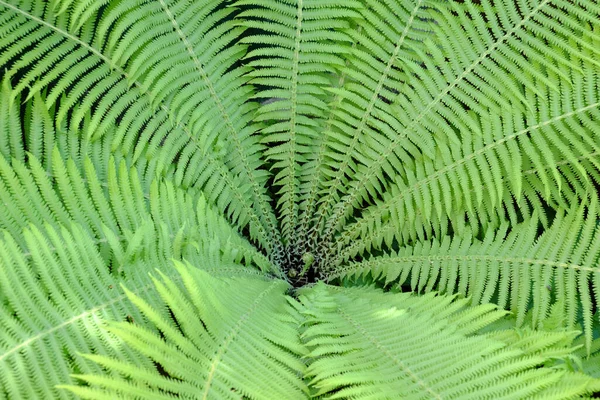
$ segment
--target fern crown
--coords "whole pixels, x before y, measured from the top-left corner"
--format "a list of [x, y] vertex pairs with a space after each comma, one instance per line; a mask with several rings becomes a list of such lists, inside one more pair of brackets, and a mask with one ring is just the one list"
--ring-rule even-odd
[[0, 399], [60, 398], [343, 399], [587, 399], [600, 393], [600, 203], [600, 4], [589, 0], [0, 0]]

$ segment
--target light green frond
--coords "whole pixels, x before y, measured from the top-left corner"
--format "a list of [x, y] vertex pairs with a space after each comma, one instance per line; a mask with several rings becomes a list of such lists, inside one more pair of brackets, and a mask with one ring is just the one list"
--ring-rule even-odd
[[[24, 246], [20, 246], [10, 234], [4, 232], [0, 245], [0, 319], [4, 328], [0, 341], [0, 393], [9, 398], [67, 398], [66, 393], [56, 390], [55, 385], [71, 381], [69, 376], [73, 371], [97, 373], [101, 370], [80, 356], [79, 352], [96, 352], [143, 364], [145, 360], [131, 352], [119, 348], [114, 336], [101, 328], [104, 321], [132, 318], [143, 324], [144, 318], [127, 299], [119, 284], [123, 279], [112, 273], [96, 249], [97, 245], [85, 230], [75, 227], [71, 230], [64, 229], [58, 230], [48, 225], [43, 231], [33, 226], [23, 232]], [[143, 296], [150, 286], [149, 278], [140, 280], [126, 279], [133, 290]], [[140, 269], [136, 278], [143, 277]]]
[[[113, 324], [110, 330], [129, 348], [149, 361], [144, 364], [127, 363], [114, 358], [90, 354], [86, 357], [115, 373], [104, 376], [79, 374], [75, 377], [88, 383], [88, 387], [64, 386], [82, 398], [113, 398], [117, 397], [170, 398], [175, 394], [183, 398], [230, 399], [245, 397], [260, 399], [306, 399], [307, 388], [300, 377], [305, 367], [297, 357], [304, 352], [296, 331], [295, 312], [284, 295], [289, 285], [283, 281], [266, 282], [249, 278], [215, 278], [202, 271], [183, 264], [176, 264], [185, 288], [182, 292], [172, 280], [161, 274], [161, 279], [152, 278], [163, 305], [159, 308], [151, 305], [132, 292], [127, 291], [128, 296], [150, 322], [157, 332], [135, 323]], [[170, 319], [158, 311], [165, 307], [173, 311]]]
[[[276, 267], [235, 230], [224, 218], [213, 211], [202, 195], [187, 193], [167, 181], [154, 183], [147, 194], [141, 190], [141, 184], [135, 170], [128, 170], [124, 161], [120, 163], [119, 172], [114, 162], [109, 164], [106, 188], [100, 184], [98, 177], [89, 159], [85, 159], [85, 175], [81, 174], [74, 161], [70, 159], [64, 164], [55, 149], [52, 176], [46, 175], [36, 158], [30, 155], [29, 166], [14, 160], [11, 166], [0, 155], [0, 184], [2, 189], [1, 198], [13, 207], [0, 215], [0, 227], [7, 230], [20, 244], [24, 244], [21, 232], [32, 224], [41, 229], [47, 223], [57, 228], [77, 223], [88, 233], [105, 252], [108, 243], [115, 256], [119, 253], [117, 243], [131, 242], [130, 256], [135, 253], [134, 248], [152, 249], [159, 255], [158, 260], [185, 258], [189, 259], [210, 253], [221, 263], [255, 265], [267, 273], [278, 273]], [[126, 263], [130, 257], [125, 257], [120, 263]]]
[[[109, 195], [100, 187], [92, 191], [93, 201], [87, 196], [89, 187], [83, 179], [66, 171], [64, 178], [57, 178], [56, 186], [67, 185], [72, 191], [52, 189], [52, 181], [45, 175], [38, 177], [48, 180], [41, 187], [50, 188], [48, 193], [68, 204], [63, 211], [73, 222], [78, 214], [82, 219], [70, 229], [62, 228], [57, 213], [41, 208], [40, 215], [15, 214], [15, 220], [26, 226], [21, 230], [18, 224], [1, 226], [17, 233], [12, 235], [6, 230], [0, 243], [0, 322], [9, 329], [0, 341], [0, 393], [9, 393], [11, 398], [57, 398], [65, 395], [54, 390], [54, 384], [70, 382], [69, 374], [99, 372], [77, 355], [77, 351], [109, 354], [144, 364], [129, 352], [115, 347], [114, 337], [100, 328], [105, 320], [121, 320], [129, 316], [137, 321], [144, 321], [127, 300], [119, 284], [126, 281], [132, 291], [142, 295], [151, 287], [146, 273], [152, 268], [160, 268], [167, 274], [172, 274], [167, 262], [172, 259], [186, 259], [222, 274], [267, 277], [266, 273], [275, 271], [273, 265], [208, 206], [203, 197], [195, 198], [167, 183], [153, 184], [148, 200], [140, 190], [136, 174], [131, 175], [122, 162], [118, 178], [116, 168], [109, 168]], [[30, 181], [12, 182], [10, 204], [22, 204], [34, 213], [36, 209], [19, 192], [36, 185], [30, 176]], [[40, 365], [33, 372], [22, 376], [25, 366]], [[102, 203], [111, 204], [106, 213], [94, 207]], [[96, 178], [93, 168], [88, 163], [88, 177]], [[44, 204], [37, 196], [31, 196], [37, 204]], [[75, 163], [70, 159], [68, 163], [76, 171]], [[257, 264], [264, 272], [250, 268]], [[20, 165], [25, 177], [29, 170]], [[92, 187], [95, 179], [88, 179]], [[36, 165], [32, 155], [30, 161]]]
[[[68, 376], [73, 373], [100, 373], [100, 369], [78, 355], [78, 351], [112, 356], [144, 366], [147, 361], [117, 345], [113, 335], [103, 330], [104, 321], [131, 319], [143, 324], [144, 318], [127, 299], [119, 284], [125, 282], [133, 292], [145, 297], [152, 284], [147, 276], [149, 269], [160, 268], [166, 275], [174, 275], [169, 261], [186, 259], [211, 271], [266, 279], [277, 271], [276, 267], [219, 214], [215, 212], [198, 189], [183, 189], [169, 180], [157, 179], [151, 183], [142, 179], [139, 172], [122, 157], [119, 162], [106, 151], [106, 141], [90, 142], [77, 135], [54, 130], [40, 106], [41, 97], [36, 96], [31, 107], [30, 121], [22, 131], [19, 123], [17, 134], [23, 136], [33, 152], [20, 159], [11, 144], [4, 147], [0, 159], [0, 198], [5, 206], [0, 216], [0, 228], [3, 232], [0, 248], [0, 320], [7, 329], [0, 339], [0, 397], [19, 398], [67, 398], [67, 392], [56, 390], [55, 385], [73, 382]], [[3, 95], [1, 104], [9, 104]], [[9, 162], [3, 152], [13, 157]]]
[[[400, 303], [406, 298], [406, 294], [390, 295], [373, 290], [365, 299], [362, 295], [368, 291], [336, 290], [323, 285], [319, 285], [303, 291], [301, 299], [307, 309], [304, 313], [307, 328], [301, 335], [309, 350], [307, 374], [317, 391], [314, 395], [323, 395], [327, 398], [386, 399], [407, 398], [411, 399], [564, 398], [589, 394], [596, 390], [600, 382], [582, 374], [544, 367], [545, 363], [560, 355], [568, 355], [573, 338], [572, 333], [552, 334], [530, 332], [520, 337], [508, 334], [501, 339], [493, 338], [484, 333], [462, 332], [459, 327], [465, 313], [482, 317], [489, 313], [494, 314], [483, 325], [488, 325], [503, 315], [485, 306], [467, 307], [465, 302], [451, 312], [443, 316], [426, 311], [427, 305], [439, 303], [438, 297], [413, 298], [404, 306]], [[395, 296], [400, 298], [396, 301], [389, 299]]]
[[600, 269], [598, 265], [600, 254], [597, 223], [598, 213], [598, 203], [595, 199], [586, 207], [573, 208], [569, 213], [558, 213], [550, 227], [538, 236], [539, 220], [535, 218], [515, 226], [508, 231], [508, 225], [497, 231], [490, 231], [481, 240], [468, 236], [451, 238], [447, 236], [442, 238], [405, 247], [386, 256], [376, 257], [350, 264], [331, 273], [328, 278], [354, 278], [369, 275], [376, 280], [384, 280], [386, 285], [398, 285], [409, 284], [411, 289], [418, 292], [436, 290], [449, 293], [459, 293], [472, 298], [475, 303], [495, 303], [516, 313], [518, 325], [522, 325], [527, 311], [532, 307], [532, 324], [539, 327], [548, 315], [551, 304], [561, 304], [561, 314], [567, 327], [576, 326], [578, 315], [582, 315], [587, 350], [591, 347], [593, 323], [592, 312], [598, 305], [600, 282]]
[[[493, 7], [487, 2], [481, 8], [472, 4], [451, 2], [437, 5], [431, 15], [437, 22], [431, 26], [436, 35], [415, 53], [417, 58], [399, 60], [408, 77], [393, 104], [395, 116], [405, 125], [391, 138], [381, 134], [360, 136], [369, 152], [356, 164], [353, 182], [348, 183], [348, 192], [335, 206], [324, 233], [325, 243], [342, 228], [354, 209], [360, 209], [365, 202], [377, 202], [363, 214], [365, 219], [347, 226], [336, 244], [323, 252], [337, 251], [367, 229], [373, 230], [377, 224], [383, 224], [385, 233], [376, 239], [375, 246], [385, 237], [395, 235], [400, 241], [403, 229], [412, 240], [424, 237], [418, 231], [430, 232], [434, 229], [447, 229], [448, 218], [456, 230], [467, 211], [473, 224], [488, 220], [487, 216], [497, 212], [499, 204], [513, 208], [512, 199], [544, 197], [548, 198], [561, 197], [561, 190], [574, 182], [585, 182], [591, 172], [584, 169], [577, 158], [597, 151], [594, 126], [600, 107], [597, 88], [598, 24], [600, 12], [592, 3], [561, 2], [558, 8], [552, 2], [542, 1], [516, 11], [512, 2], [500, 2]], [[407, 157], [402, 147], [405, 133], [420, 132], [435, 139], [436, 149], [432, 154], [422, 149], [423, 156]], [[523, 171], [534, 167], [538, 169], [538, 181], [533, 191], [525, 192], [521, 176]], [[556, 165], [566, 158], [575, 169], [563, 177]], [[547, 14], [556, 14], [569, 22], [561, 26]], [[544, 39], [550, 41], [541, 57], [539, 46]], [[474, 29], [488, 20], [493, 28]], [[568, 16], [561, 11], [563, 6], [573, 12]]]

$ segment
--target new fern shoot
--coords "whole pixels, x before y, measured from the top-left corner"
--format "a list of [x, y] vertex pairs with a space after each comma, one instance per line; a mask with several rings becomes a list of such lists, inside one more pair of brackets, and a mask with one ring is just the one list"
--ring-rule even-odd
[[600, 4], [589, 0], [0, 0], [0, 398], [7, 399], [482, 399], [582, 399], [600, 396], [600, 203]]

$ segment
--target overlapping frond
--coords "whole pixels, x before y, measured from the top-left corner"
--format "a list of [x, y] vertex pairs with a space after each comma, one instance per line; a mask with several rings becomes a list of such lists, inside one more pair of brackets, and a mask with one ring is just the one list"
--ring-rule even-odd
[[173, 281], [162, 274], [161, 279], [152, 278], [163, 307], [171, 310], [171, 317], [165, 316], [162, 312], [128, 290], [128, 296], [155, 328], [156, 332], [137, 324], [127, 323], [113, 324], [110, 330], [122, 340], [124, 345], [159, 366], [160, 370], [150, 363], [142, 364], [124, 362], [117, 359], [95, 354], [86, 356], [114, 373], [109, 376], [78, 374], [77, 378], [87, 382], [88, 386], [67, 386], [81, 398], [170, 398], [174, 397], [212, 399], [238, 399], [242, 397], [257, 399], [302, 399], [307, 397], [307, 387], [300, 377], [305, 367], [298, 357], [304, 352], [296, 330], [297, 322], [293, 315], [297, 313], [284, 296], [289, 284], [279, 280], [269, 282], [248, 278], [215, 278], [203, 271], [183, 264], [176, 264], [186, 290], [181, 291]]
[[[116, 243], [139, 236], [138, 241], [145, 237], [147, 246], [153, 246], [152, 241], [162, 236], [168, 245], [155, 247], [156, 254], [167, 250], [176, 239], [179, 254], [165, 253], [163, 259], [180, 258], [184, 247], [195, 248], [202, 253], [209, 242], [224, 255], [236, 254], [234, 262], [260, 266], [264, 272], [274, 273], [278, 270], [268, 259], [245, 239], [221, 216], [212, 209], [201, 190], [181, 189], [167, 179], [144, 180], [136, 169], [130, 167], [125, 157], [118, 160], [106, 151], [107, 144], [105, 140], [90, 141], [74, 133], [56, 131], [48, 114], [44, 112], [42, 99], [37, 96], [30, 105], [28, 124], [22, 129], [19, 123], [10, 125], [7, 144], [0, 144], [0, 199], [9, 206], [0, 216], [0, 229], [5, 229], [21, 245], [21, 232], [32, 224], [41, 230], [47, 223], [57, 228], [79, 224], [103, 249], [110, 245], [115, 250]], [[7, 114], [7, 121], [21, 118], [12, 107]], [[0, 98], [0, 106], [7, 107], [7, 96]], [[15, 142], [14, 137], [25, 138], [24, 142]], [[26, 142], [28, 153], [24, 153]]]
[[127, 281], [132, 290], [143, 296], [150, 286], [149, 279], [143, 275], [149, 268], [136, 268], [135, 272], [128, 272], [125, 278], [111, 271], [98, 251], [96, 243], [82, 227], [56, 229], [48, 224], [43, 230], [33, 226], [23, 231], [21, 239], [26, 243], [22, 247], [8, 232], [4, 231], [0, 243], [0, 318], [3, 328], [0, 343], [0, 393], [3, 398], [67, 398], [66, 394], [56, 390], [55, 385], [71, 381], [69, 376], [73, 371], [102, 372], [77, 354], [81, 351], [106, 354], [143, 364], [147, 361], [117, 346], [112, 335], [99, 327], [107, 319], [117, 320], [134, 319], [143, 324], [143, 317], [128, 300], [119, 286], [119, 282]]
[[545, 367], [544, 364], [569, 355], [574, 336], [573, 332], [551, 333], [529, 331], [516, 334], [511, 331], [492, 337], [477, 331], [502, 317], [503, 313], [490, 306], [467, 307], [469, 301], [459, 300], [453, 302], [451, 297], [426, 296], [419, 298], [404, 294], [385, 294], [375, 290], [340, 289], [319, 285], [302, 293], [301, 300], [307, 309], [304, 313], [307, 327], [302, 336], [310, 352], [307, 376], [312, 377], [311, 383], [317, 390], [316, 395], [324, 395], [328, 398], [383, 399], [408, 398], [412, 399], [557, 398], [589, 394], [598, 388], [600, 382], [583, 374]]
[[[600, 254], [598, 188], [600, 184], [600, 6], [594, 0], [47, 0], [0, 0], [0, 398], [372, 398], [584, 398], [600, 393], [599, 345]], [[338, 288], [316, 282], [320, 277], [342, 285]]]
[[256, 107], [249, 100], [253, 90], [246, 83], [245, 68], [235, 68], [236, 61], [246, 52], [237, 42], [244, 29], [233, 23], [234, 8], [223, 7], [220, 0], [191, 4], [186, 1], [122, 2], [94, 5], [41, 2], [0, 2], [3, 19], [0, 35], [0, 61], [3, 80], [10, 79], [15, 87], [13, 99], [26, 89], [29, 99], [44, 89], [46, 108], [54, 107], [53, 118], [58, 126], [67, 123], [71, 130], [77, 130], [85, 123], [87, 136], [94, 139], [105, 136], [110, 142], [110, 151], [127, 155], [133, 163], [142, 161], [149, 181], [156, 176], [172, 176], [177, 186], [203, 188], [209, 199], [242, 228], [250, 223], [250, 233], [274, 257], [279, 248], [276, 221], [266, 193], [267, 172], [261, 169], [260, 147], [251, 118]]
[[37, 94], [25, 109], [25, 125], [21, 126], [22, 117], [9, 102], [4, 90], [0, 103], [7, 118], [0, 118], [1, 137], [6, 140], [0, 143], [0, 200], [4, 207], [0, 215], [0, 320], [4, 329], [0, 339], [0, 397], [17, 398], [66, 398], [68, 393], [55, 390], [55, 384], [71, 382], [70, 373], [98, 373], [102, 371], [78, 355], [78, 351], [109, 355], [145, 365], [145, 360], [116, 346], [113, 335], [102, 329], [105, 320], [133, 319], [142, 323], [144, 319], [129, 301], [119, 285], [124, 282], [138, 295], [145, 297], [152, 284], [146, 273], [159, 266], [167, 275], [175, 274], [169, 260], [187, 259], [217, 274], [252, 276], [265, 279], [278, 271], [268, 258], [242, 237], [224, 217], [213, 210], [202, 193], [196, 189], [184, 189], [163, 178], [148, 182], [123, 157], [119, 161], [109, 154], [107, 140], [90, 141], [74, 132], [68, 134], [56, 128], [44, 106], [42, 97]]
[[[404, 126], [392, 139], [382, 134], [362, 136], [370, 154], [358, 162], [348, 192], [334, 208], [323, 235], [325, 253], [332, 254], [362, 235], [360, 244], [352, 243], [359, 249], [378, 247], [384, 238], [394, 237], [401, 243], [448, 230], [448, 220], [454, 231], [460, 232], [465, 223], [465, 213], [472, 226], [499, 218], [503, 206], [513, 210], [531, 202], [538, 206], [542, 197], [546, 202], [566, 198], [582, 186], [590, 187], [590, 176], [597, 168], [596, 126], [600, 110], [598, 94], [598, 54], [600, 10], [593, 2], [529, 2], [516, 10], [512, 2], [483, 2], [481, 7], [470, 3], [439, 5], [433, 13], [435, 37], [426, 42], [418, 60], [402, 59], [400, 63], [409, 78], [393, 103], [395, 115]], [[427, 133], [436, 140], [435, 151], [411, 158], [399, 153], [404, 134], [415, 131]], [[354, 209], [360, 209], [366, 202], [375, 202], [355, 224], [343, 225]], [[529, 188], [523, 180], [523, 171], [538, 168], [537, 181]], [[328, 243], [335, 231], [343, 231], [333, 246]], [[560, 170], [560, 163], [565, 160], [570, 164]], [[585, 169], [581, 160], [588, 161]]]
[[475, 303], [494, 303], [515, 313], [520, 326], [523, 322], [526, 313], [531, 307], [533, 324], [538, 327], [547, 316], [551, 305], [556, 303], [561, 305], [561, 310], [566, 326], [574, 327], [582, 314], [587, 349], [590, 351], [594, 325], [593, 312], [597, 309], [600, 296], [600, 232], [597, 225], [598, 215], [598, 200], [592, 200], [588, 207], [573, 208], [569, 213], [559, 212], [550, 227], [538, 237], [539, 219], [535, 218], [511, 227], [507, 223], [498, 231], [490, 231], [480, 240], [468, 235], [462, 237], [448, 236], [402, 248], [397, 252], [356, 262], [332, 272], [328, 279], [339, 277], [352, 278], [368, 275], [387, 284], [399, 285], [410, 284], [411, 289], [419, 292], [437, 290], [448, 293], [461, 293], [472, 298]]

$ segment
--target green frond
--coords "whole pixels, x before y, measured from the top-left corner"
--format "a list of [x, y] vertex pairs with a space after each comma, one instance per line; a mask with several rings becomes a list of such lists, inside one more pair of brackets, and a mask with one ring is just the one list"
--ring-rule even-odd
[[[113, 151], [132, 156], [132, 163], [150, 163], [147, 178], [170, 175], [174, 158], [178, 159], [174, 174], [176, 185], [202, 187], [212, 201], [243, 229], [249, 223], [251, 236], [260, 242], [274, 258], [280, 252], [275, 217], [266, 194], [267, 171], [262, 170], [259, 154], [262, 150], [251, 118], [256, 107], [249, 102], [252, 92], [244, 76], [245, 68], [232, 68], [246, 48], [236, 43], [243, 30], [230, 21], [235, 9], [221, 7], [220, 0], [214, 0], [193, 6], [181, 1], [135, 4], [126, 3], [72, 7], [65, 1], [56, 16], [56, 7], [35, 5], [24, 2], [13, 4], [1, 1], [0, 6], [7, 17], [0, 45], [0, 65], [9, 65], [3, 72], [3, 81], [10, 79], [15, 87], [10, 102], [25, 91], [28, 99], [47, 89], [46, 108], [56, 105], [55, 120], [57, 125], [67, 124], [70, 130], [77, 130], [85, 124], [85, 135], [93, 140], [107, 135]], [[27, 51], [33, 45], [36, 51]]]
[[[241, 396], [258, 399], [291, 398], [306, 398], [307, 387], [300, 377], [306, 366], [297, 358], [304, 352], [296, 331], [296, 324], [292, 316], [296, 313], [286, 300], [287, 283], [277, 280], [269, 282], [248, 278], [215, 278], [203, 271], [181, 264], [175, 264], [185, 288], [181, 290], [175, 282], [161, 273], [161, 279], [152, 278], [162, 303], [160, 308], [149, 304], [134, 293], [126, 290], [129, 299], [151, 323], [154, 331], [136, 323], [114, 323], [109, 330], [123, 341], [123, 346], [130, 348], [149, 362], [142, 364], [130, 363], [106, 356], [88, 355], [87, 358], [114, 372], [111, 376], [76, 374], [76, 378], [88, 383], [89, 387], [63, 386], [82, 398], [171, 398], [175, 395], [187, 398], [217, 399], [235, 399]], [[170, 318], [160, 312], [165, 307], [173, 312]], [[151, 364], [160, 365], [160, 370]], [[264, 385], [266, 379], [270, 384]]]
[[[121, 238], [133, 233], [150, 222], [155, 236], [162, 231], [166, 232], [168, 249], [176, 235], [185, 236], [185, 240], [179, 239], [178, 253], [184, 244], [190, 248], [202, 246], [214, 240], [211, 246], [221, 247], [225, 257], [236, 254], [232, 262], [258, 265], [266, 272], [276, 272], [275, 267], [207, 204], [205, 196], [197, 190], [183, 190], [167, 180], [154, 180], [151, 184], [142, 180], [136, 169], [129, 167], [124, 158], [118, 162], [112, 157], [100, 160], [96, 153], [104, 147], [102, 142], [87, 143], [81, 140], [70, 149], [61, 142], [60, 138], [78, 138], [74, 135], [57, 135], [51, 130], [42, 134], [39, 130], [46, 126], [43, 122], [33, 119], [25, 135], [42, 144], [38, 145], [40, 160], [34, 154], [28, 153], [26, 162], [13, 158], [11, 163], [0, 154], [0, 196], [5, 204], [11, 204], [4, 213], [0, 213], [0, 229], [6, 229], [21, 245], [21, 231], [33, 223], [41, 230], [47, 222], [57, 228], [77, 223], [103, 246], [107, 232]], [[174, 255], [167, 253], [163, 256], [166, 260]], [[10, 146], [5, 150], [13, 156]], [[34, 106], [40, 104], [34, 100]]]
[[[168, 267], [170, 260], [185, 259], [229, 275], [254, 275], [264, 279], [279, 272], [269, 259], [246, 240], [219, 214], [212, 209], [202, 192], [190, 189], [184, 190], [171, 181], [162, 179], [147, 183], [123, 157], [118, 161], [106, 151], [106, 141], [88, 142], [77, 135], [56, 131], [37, 95], [31, 107], [40, 113], [31, 112], [30, 121], [22, 132], [20, 127], [15, 134], [24, 135], [33, 152], [20, 159], [9, 141], [0, 155], [0, 197], [7, 206], [0, 216], [0, 228], [3, 232], [0, 244], [0, 319], [7, 330], [0, 340], [0, 397], [19, 398], [67, 398], [66, 392], [56, 390], [54, 385], [72, 382], [68, 375], [75, 373], [98, 373], [102, 371], [78, 355], [78, 351], [112, 356], [144, 365], [146, 361], [115, 346], [114, 336], [102, 328], [105, 321], [131, 319], [142, 322], [144, 318], [127, 299], [119, 284], [125, 282], [132, 291], [145, 296], [152, 284], [147, 275], [151, 268], [161, 267], [166, 274], [173, 275], [173, 269]], [[0, 103], [11, 108], [4, 95]]]
[[579, 356], [582, 361], [581, 362], [582, 371], [586, 374], [595, 378], [600, 378], [600, 339], [597, 339], [592, 342], [591, 351], [590, 350], [591, 355], [588, 356], [584, 351], [585, 347], [582, 346], [581, 350], [579, 352], [576, 356]]
[[441, 302], [439, 297], [416, 298], [403, 294], [387, 294], [374, 290], [334, 290], [323, 284], [303, 291], [301, 299], [307, 310], [303, 312], [307, 328], [301, 336], [310, 352], [307, 356], [310, 362], [306, 372], [316, 390], [315, 395], [324, 395], [328, 398], [383, 399], [408, 398], [412, 399], [561, 398], [588, 394], [596, 390], [600, 382], [583, 374], [544, 367], [545, 363], [560, 355], [569, 354], [574, 335], [567, 333], [548, 334], [531, 331], [519, 337], [510, 331], [502, 338], [491, 337], [484, 333], [461, 331], [461, 323], [489, 316], [482, 327], [502, 318], [502, 313], [484, 306], [466, 307], [468, 302], [458, 300], [459, 306], [442, 316], [426, 309], [430, 303], [434, 309]]
[[[454, 230], [460, 233], [464, 226], [464, 214], [468, 213], [471, 228], [475, 230], [480, 222], [485, 230], [487, 221], [501, 221], [505, 218], [499, 205], [508, 210], [507, 216], [514, 222], [519, 209], [533, 208], [541, 213], [548, 202], [555, 206], [566, 207], [586, 192], [597, 179], [598, 162], [594, 156], [599, 150], [594, 138], [596, 133], [589, 123], [579, 124], [579, 120], [593, 121], [600, 117], [600, 104], [594, 82], [598, 69], [590, 69], [585, 77], [573, 71], [572, 90], [566, 83], [558, 93], [547, 90], [547, 100], [538, 100], [537, 106], [543, 120], [534, 121], [528, 126], [523, 126], [513, 110], [506, 112], [504, 117], [495, 116], [478, 122], [479, 130], [475, 135], [465, 134], [462, 140], [463, 150], [439, 154], [435, 160], [422, 159], [413, 172], [408, 170], [404, 180], [394, 183], [377, 203], [363, 212], [363, 217], [345, 227], [335, 243], [330, 248], [354, 255], [372, 247], [379, 248], [383, 242], [389, 243], [394, 239], [404, 243], [430, 236], [432, 232], [443, 235], [448, 231], [448, 220]], [[534, 181], [528, 179], [530, 169], [536, 170]], [[560, 113], [555, 113], [558, 107], [565, 107]], [[344, 249], [345, 244], [352, 242], [351, 247]], [[500, 136], [503, 131], [513, 134]]]
[[[119, 286], [121, 279], [107, 268], [105, 262], [96, 249], [97, 245], [87, 232], [80, 228], [58, 230], [48, 225], [43, 231], [34, 226], [24, 231], [22, 236], [26, 246], [19, 246], [13, 237], [5, 231], [0, 242], [0, 316], [4, 329], [0, 342], [0, 393], [9, 398], [66, 398], [65, 394], [55, 389], [55, 385], [71, 381], [69, 376], [73, 371], [97, 373], [102, 371], [77, 354], [81, 352], [94, 352], [98, 354], [109, 354], [122, 359], [144, 364], [145, 360], [131, 352], [122, 350], [115, 346], [115, 337], [101, 328], [104, 320], [111, 319], [122, 320], [130, 318], [143, 322], [143, 317], [130, 303]], [[144, 274], [139, 274], [135, 280], [127, 279], [132, 289], [142, 295], [149, 289], [149, 279], [138, 280]]]
[[328, 398], [589, 399], [599, 396], [600, 203], [600, 5], [591, 0], [0, 0], [0, 371], [0, 398], [215, 398], [248, 399]]
[[598, 307], [600, 280], [600, 270], [597, 266], [600, 255], [597, 221], [598, 217], [598, 201], [593, 199], [587, 207], [579, 206], [566, 213], [559, 212], [550, 227], [539, 236], [539, 220], [535, 218], [512, 227], [509, 232], [507, 223], [498, 231], [490, 231], [480, 240], [468, 235], [461, 237], [445, 237], [404, 247], [388, 255], [366, 259], [335, 270], [329, 274], [328, 279], [342, 278], [351, 279], [369, 275], [373, 280], [383, 280], [386, 285], [410, 285], [411, 289], [418, 292], [437, 290], [447, 293], [459, 293], [472, 298], [475, 303], [493, 303], [513, 311], [517, 317], [517, 324], [522, 325], [527, 311], [531, 308], [533, 325], [540, 327], [543, 321], [549, 314], [550, 306], [556, 303], [561, 305], [560, 312], [566, 326], [574, 327], [578, 321], [578, 316], [582, 315], [587, 350], [590, 351], [593, 334], [593, 310]]
[[[313, 141], [319, 140], [324, 119], [326, 115], [328, 94], [322, 88], [331, 85], [331, 76], [344, 65], [343, 56], [350, 52], [349, 45], [351, 39], [343, 30], [349, 26], [352, 19], [359, 16], [355, 9], [361, 6], [358, 1], [330, 1], [302, 0], [293, 3], [275, 0], [257, 1], [244, 0], [236, 2], [236, 6], [252, 6], [239, 15], [241, 25], [259, 30], [258, 34], [251, 34], [242, 41], [257, 48], [247, 53], [248, 65], [252, 70], [247, 75], [251, 83], [265, 88], [254, 95], [266, 101], [257, 111], [256, 120], [269, 122], [269, 126], [262, 129], [263, 143], [269, 148], [263, 152], [275, 171], [274, 183], [278, 188], [278, 202], [280, 222], [283, 236], [288, 246], [296, 245], [292, 237], [298, 222], [298, 207], [302, 166], [311, 150]], [[331, 32], [331, 20], [335, 21], [336, 32]]]
[[[329, 113], [325, 132], [326, 138], [315, 164], [306, 164], [318, 176], [306, 176], [314, 187], [310, 188], [307, 208], [312, 209], [319, 193], [316, 227], [320, 231], [333, 206], [345, 192], [359, 162], [370, 155], [360, 141], [382, 135], [389, 138], [395, 137], [402, 127], [391, 104], [409, 77], [400, 70], [400, 60], [404, 58], [414, 58], [416, 49], [423, 46], [422, 40], [431, 29], [427, 20], [427, 10], [430, 6], [430, 1], [410, 1], [372, 2], [361, 10], [361, 20], [348, 33], [355, 44], [343, 70], [344, 78], [338, 88], [334, 86], [328, 90], [336, 96]], [[413, 144], [418, 142], [420, 150], [431, 154], [433, 143], [429, 135], [409, 138], [405, 132], [406, 149], [407, 155], [418, 150]], [[398, 15], [390, 21], [389, 15]]]
[[[374, 242], [375, 247], [386, 237], [395, 235], [399, 241], [421, 239], [433, 230], [439, 234], [450, 224], [459, 231], [466, 211], [473, 224], [488, 221], [500, 205], [514, 209], [513, 200], [524, 198], [539, 204], [539, 198], [561, 198], [566, 185], [585, 183], [592, 172], [582, 167], [579, 158], [597, 151], [593, 123], [598, 119], [599, 105], [597, 86], [598, 62], [598, 8], [589, 2], [576, 3], [560, 2], [560, 8], [543, 1], [515, 12], [512, 2], [501, 2], [493, 7], [451, 2], [437, 5], [432, 12], [434, 36], [424, 42], [425, 48], [416, 50], [414, 59], [403, 58], [399, 61], [407, 75], [406, 81], [392, 105], [397, 119], [405, 125], [393, 135], [374, 134], [361, 136], [368, 153], [358, 159], [347, 193], [337, 202], [325, 228], [322, 253], [331, 253], [341, 249], [366, 229], [373, 230], [381, 223], [383, 232]], [[436, 152], [429, 152], [419, 145], [420, 156], [403, 151], [404, 134], [418, 132], [435, 139]], [[538, 168], [537, 186], [526, 193], [521, 176], [524, 170]], [[377, 204], [362, 213], [365, 218], [343, 227], [348, 217], [366, 202]], [[575, 169], [563, 177], [557, 165], [567, 159]], [[570, 21], [559, 27], [547, 13], [556, 13]], [[344, 231], [334, 244], [327, 243], [336, 231]], [[542, 40], [550, 41], [541, 57], [539, 47]], [[477, 29], [486, 20], [495, 27]], [[557, 10], [572, 9], [572, 16]]]

